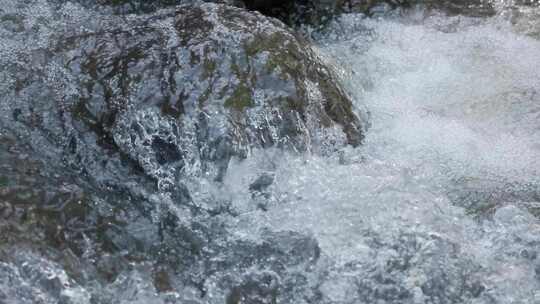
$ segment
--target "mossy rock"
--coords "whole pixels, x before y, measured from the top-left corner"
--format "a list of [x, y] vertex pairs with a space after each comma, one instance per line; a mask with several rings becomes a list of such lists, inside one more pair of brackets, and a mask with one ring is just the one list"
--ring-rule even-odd
[[[238, 214], [230, 202], [216, 196], [191, 198], [191, 188], [207, 184], [219, 188], [231, 157], [245, 158], [252, 149], [273, 147], [295, 153], [315, 151], [319, 142], [336, 142], [336, 149], [349, 144], [358, 145], [363, 135], [363, 124], [354, 113], [351, 101], [311, 46], [278, 21], [253, 12], [217, 4], [201, 4], [175, 8], [127, 18], [106, 14], [100, 15], [95, 30], [74, 27], [51, 36], [46, 49], [13, 51], [19, 56], [17, 61], [8, 62], [0, 74], [14, 83], [2, 86], [0, 134], [9, 134], [10, 140], [0, 139], [0, 260], [18, 267], [10, 252], [32, 253], [39, 261], [53, 261], [80, 285], [90, 286], [96, 303], [107, 303], [107, 296], [95, 293], [116, 287], [118, 278], [131, 277], [131, 267], [147, 267], [152, 292], [170, 293], [181, 284], [200, 292], [201, 303], [207, 303], [205, 277], [224, 282], [233, 269], [246, 274], [253, 269], [269, 269], [295, 289], [270, 297], [288, 303], [285, 297], [297, 297], [296, 288], [312, 288], [303, 283], [291, 283], [298, 277], [306, 281], [304, 274], [319, 257], [315, 239], [298, 234], [265, 237], [263, 244], [233, 239], [225, 222]], [[214, 291], [226, 294], [234, 288], [241, 289], [235, 293], [252, 299], [259, 295], [246, 290], [257, 280], [246, 277], [245, 281], [226, 282]], [[18, 14], [30, 14], [32, 10], [20, 9]], [[34, 294], [47, 288], [36, 285]]]
[[252, 98], [252, 94], [251, 90], [247, 87], [243, 85], [238, 85], [235, 89], [230, 97], [225, 100], [224, 106], [235, 110], [240, 111], [244, 110], [246, 107], [250, 107], [254, 106], [254, 102]]
[[[351, 101], [334, 74], [317, 55], [312, 46], [277, 20], [231, 6], [206, 3], [198, 5], [187, 5], [145, 16], [134, 17], [128, 22], [122, 21], [114, 28], [62, 38], [50, 49], [50, 61], [63, 68], [64, 78], [62, 86], [75, 88], [76, 92], [64, 96], [55, 89], [56, 83], [39, 80], [40, 73], [32, 73], [33, 80], [26, 79], [27, 86], [20, 88], [28, 95], [48, 96], [39, 102], [20, 107], [6, 110], [17, 112], [18, 122], [38, 130], [64, 148], [66, 160], [74, 167], [82, 167], [91, 175], [117, 176], [119, 171], [138, 176], [138, 181], [180, 197], [186, 196], [174, 186], [189, 164], [200, 163], [199, 172], [220, 179], [224, 174], [230, 157], [245, 157], [251, 149], [275, 146], [293, 151], [317, 151], [316, 145], [327, 139], [340, 145], [359, 145], [364, 135], [365, 123], [356, 116]], [[45, 122], [39, 113], [62, 103], [62, 109]], [[116, 17], [112, 15], [106, 24], [112, 24]], [[44, 64], [42, 74], [47, 75], [48, 66]], [[160, 152], [165, 146], [167, 153]], [[108, 161], [95, 161], [100, 158]]]

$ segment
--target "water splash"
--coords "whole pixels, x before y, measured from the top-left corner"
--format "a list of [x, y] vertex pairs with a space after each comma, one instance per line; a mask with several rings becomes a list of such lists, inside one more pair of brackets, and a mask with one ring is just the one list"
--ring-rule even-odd
[[[326, 299], [332, 303], [461, 303], [535, 303], [540, 301], [540, 271], [537, 253], [540, 248], [540, 221], [527, 211], [527, 207], [536, 204], [540, 198], [540, 144], [538, 116], [540, 112], [540, 41], [523, 34], [503, 16], [486, 19], [445, 16], [414, 11], [398, 18], [365, 19], [358, 15], [346, 15], [336, 22], [320, 41], [321, 52], [337, 67], [359, 106], [365, 106], [371, 111], [372, 125], [362, 149], [342, 151], [333, 158], [278, 156], [266, 151], [247, 162], [234, 164], [225, 182], [235, 194], [233, 200], [244, 213], [236, 225], [240, 236], [264, 227], [313, 233], [333, 265], [322, 289]], [[267, 170], [272, 163], [275, 182], [266, 191], [268, 211], [261, 211], [247, 189], [250, 182]]]
[[[233, 160], [221, 186], [196, 176], [188, 182], [195, 204], [205, 209], [217, 209], [219, 204], [230, 205], [236, 216], [222, 215], [223, 221], [236, 240], [260, 243], [272, 231], [295, 231], [314, 236], [321, 247], [322, 257], [305, 279], [318, 289], [320, 303], [536, 303], [540, 300], [540, 221], [532, 215], [540, 200], [540, 135], [538, 122], [540, 110], [540, 45], [538, 33], [537, 8], [516, 6], [513, 1], [498, 1], [499, 15], [488, 19], [452, 17], [416, 10], [379, 19], [366, 19], [360, 15], [346, 15], [336, 21], [319, 41], [321, 54], [338, 70], [359, 108], [367, 107], [371, 113], [372, 126], [362, 148], [327, 152], [331, 156], [293, 155], [274, 150], [256, 151], [245, 161]], [[62, 265], [22, 252], [9, 262], [0, 261], [0, 300], [13, 299], [23, 303], [55, 303], [60, 298], [69, 303], [90, 303], [89, 294], [103, 294], [102, 302], [161, 303], [201, 302], [199, 291], [175, 281], [178, 292], [157, 296], [147, 265], [139, 264], [123, 272], [107, 287], [91, 282], [83, 286], [71, 280]], [[18, 52], [33, 52], [46, 47], [55, 35], [92, 31], [102, 19], [94, 13], [68, 2], [56, 10], [45, 1], [27, 1], [31, 10], [21, 13], [12, 0], [3, 12], [27, 16], [22, 19], [4, 19], [0, 30], [0, 66], [17, 67]], [[206, 282], [207, 303], [224, 303], [218, 275]], [[132, 223], [131, 229], [144, 231], [146, 223]], [[0, 91], [15, 84], [3, 78]], [[51, 75], [51, 82], [62, 75], [61, 69]], [[155, 196], [155, 205], [170, 199]], [[121, 21], [108, 16], [111, 23]], [[169, 172], [156, 172], [167, 177]]]

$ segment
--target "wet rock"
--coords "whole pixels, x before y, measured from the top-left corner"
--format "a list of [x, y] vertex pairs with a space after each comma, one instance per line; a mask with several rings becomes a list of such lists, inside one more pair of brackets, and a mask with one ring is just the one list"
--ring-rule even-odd
[[489, 295], [485, 294], [486, 287], [482, 284], [481, 266], [477, 264], [460, 249], [459, 245], [436, 235], [402, 233], [395, 235], [382, 237], [372, 231], [365, 231], [365, 244], [374, 252], [368, 256], [372, 258], [364, 261], [354, 261], [330, 272], [330, 276], [324, 279], [321, 288], [329, 303], [413, 303], [417, 302], [426, 303], [463, 303], [479, 297], [479, 302], [490, 301]]
[[169, 292], [174, 290], [173, 286], [172, 285], [169, 273], [164, 269], [155, 269], [153, 274], [154, 280], [154, 285], [157, 291], [160, 292]]
[[[316, 288], [316, 281], [310, 282], [309, 276], [317, 276], [315, 269], [320, 257], [320, 249], [316, 240], [312, 237], [293, 232], [273, 232], [267, 231], [260, 242], [239, 241], [212, 249], [221, 252], [204, 269], [201, 279], [205, 296], [210, 295], [220, 303], [300, 303], [303, 299], [311, 296], [312, 290]], [[196, 274], [199, 270], [192, 270]], [[236, 270], [232, 273], [230, 269]]]
[[492, 16], [496, 14], [496, 9], [494, 5], [493, 1], [485, 0], [477, 0], [441, 1], [419, 0], [409, 0], [408, 5], [420, 5], [429, 9], [433, 9], [440, 10], [450, 15], [463, 15], [475, 17], [481, 17]]
[[274, 181], [274, 175], [270, 173], [263, 173], [254, 181], [249, 185], [249, 190], [252, 191], [261, 192], [270, 186]]
[[250, 274], [238, 285], [232, 288], [226, 299], [226, 304], [236, 304], [245, 303], [264, 304], [277, 303], [279, 290], [278, 289], [278, 279], [274, 274], [266, 272], [267, 273], [262, 273]]
[[528, 210], [533, 216], [540, 217], [540, 190], [537, 184], [533, 182], [529, 183], [517, 182], [501, 182], [489, 180], [475, 179], [464, 179], [456, 179], [454, 189], [448, 192], [451, 200], [456, 204], [467, 209], [468, 213], [480, 219], [491, 218], [499, 208], [510, 205], [516, 205]]
[[[351, 101], [311, 46], [291, 32], [280, 22], [255, 13], [223, 5], [209, 4], [182, 6], [148, 15], [126, 17], [97, 15], [82, 10], [70, 20], [72, 5], [67, 3], [59, 12], [47, 2], [37, 0], [6, 8], [1, 14], [14, 14], [23, 29], [13, 26], [0, 29], [1, 38], [10, 48], [0, 60], [0, 78], [9, 80], [0, 84], [0, 133], [0, 259], [5, 270], [0, 270], [2, 297], [15, 300], [20, 296], [15, 285], [30, 284], [28, 304], [44, 293], [50, 302], [108, 303], [128, 292], [142, 298], [156, 293], [168, 294], [185, 289], [199, 292], [191, 298], [207, 298], [212, 289], [223, 301], [244, 298], [262, 302], [304, 296], [313, 287], [306, 277], [321, 256], [318, 244], [313, 238], [293, 232], [267, 233], [260, 242], [232, 239], [223, 221], [236, 215], [225, 202], [214, 209], [213, 197], [194, 198], [193, 188], [218, 187], [232, 157], [243, 158], [254, 148], [274, 147], [292, 151], [318, 151], [316, 146], [329, 140], [337, 146], [360, 144], [363, 137], [363, 124], [353, 111]], [[255, 191], [268, 187], [272, 182], [262, 179], [253, 186]], [[54, 276], [41, 275], [37, 268], [54, 269]], [[85, 27], [72, 26], [78, 17], [89, 21]], [[33, 18], [31, 8], [36, 3], [42, 18]], [[69, 300], [70, 290], [75, 290], [84, 298]], [[27, 251], [28, 255], [13, 260], [13, 252]]]
[[[121, 15], [132, 14], [148, 14], [160, 9], [182, 5], [198, 4], [204, 1], [205, 2], [224, 4], [240, 7], [244, 7], [244, 4], [242, 0], [147, 0], [89, 0], [74, 0], [72, 1], [87, 8], [99, 11], [105, 13], [109, 13]], [[65, 0], [52, 0], [60, 5], [66, 2]]]
[[[31, 130], [35, 135], [42, 134], [43, 144], [63, 149], [62, 156], [72, 167], [80, 168], [102, 184], [114, 183], [118, 176], [137, 176], [138, 184], [151, 184], [178, 197], [187, 197], [173, 187], [185, 173], [208, 174], [218, 180], [222, 178], [231, 157], [244, 157], [252, 148], [276, 146], [301, 151], [312, 150], [312, 145], [323, 138], [342, 138], [338, 142], [359, 145], [363, 137], [363, 125], [354, 113], [349, 99], [332, 74], [306, 42], [292, 34], [281, 24], [257, 14], [226, 6], [203, 4], [199, 6], [185, 6], [148, 17], [136, 18], [132, 23], [93, 33], [64, 37], [53, 44], [39, 73], [19, 71], [20, 87], [11, 89], [5, 103], [9, 113], [18, 113], [2, 123], [12, 129]], [[58, 84], [72, 90], [56, 90]], [[17, 107], [7, 101], [17, 99]], [[53, 82], [44, 78], [59, 77]]]

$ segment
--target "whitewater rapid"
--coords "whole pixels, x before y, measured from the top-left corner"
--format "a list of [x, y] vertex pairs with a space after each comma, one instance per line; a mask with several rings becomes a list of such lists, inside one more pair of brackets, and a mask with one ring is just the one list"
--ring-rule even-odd
[[[359, 116], [370, 121], [364, 144], [356, 148], [333, 144], [331, 138], [322, 138], [309, 154], [272, 149], [250, 151], [246, 159], [232, 159], [221, 183], [185, 166], [181, 182], [194, 206], [177, 204], [163, 193], [148, 193], [149, 212], [129, 223], [125, 230], [151, 244], [162, 225], [164, 214], [175, 211], [179, 223], [173, 225], [190, 227], [187, 234], [175, 234], [165, 258], [183, 258], [182, 237], [196, 235], [198, 224], [216, 235], [204, 235], [212, 244], [193, 260], [182, 261], [163, 292], [157, 292], [153, 271], [158, 258], [148, 255], [148, 260], [132, 261], [109, 282], [93, 281], [93, 269], [73, 264], [82, 275], [76, 282], [65, 266], [37, 252], [20, 249], [7, 261], [0, 261], [0, 303], [59, 303], [224, 303], [231, 295], [219, 282], [229, 280], [250, 292], [284, 291], [295, 296], [299, 304], [435, 304], [458, 303], [485, 304], [540, 304], [540, 9], [532, 7], [513, 8], [514, 0], [499, 0], [496, 16], [473, 18], [414, 9], [387, 11], [371, 18], [358, 14], [342, 15], [321, 31], [310, 32], [319, 55], [333, 68], [353, 100]], [[134, 15], [110, 17], [70, 2], [53, 5], [54, 1], [5, 1], [0, 13], [12, 28], [0, 28], [0, 66], [8, 66], [26, 56], [40, 62], [39, 52], [61, 37], [115, 27], [121, 19], [137, 19]], [[84, 236], [80, 261], [114, 270], [116, 261], [103, 254], [102, 261], [94, 259], [97, 244]], [[70, 96], [69, 78], [60, 66], [47, 62], [50, 82], [57, 79], [60, 96]], [[17, 70], [0, 72], [0, 92], [10, 92]], [[219, 210], [207, 217], [189, 210]], [[277, 275], [272, 267], [297, 267]], [[15, 113], [6, 111], [0, 117], [8, 122]], [[183, 282], [182, 277], [200, 280]], [[17, 14], [24, 16], [18, 24]], [[60, 151], [38, 151], [53, 154]]]
[[[337, 151], [329, 157], [284, 155], [275, 151], [258, 152], [246, 161], [233, 163], [225, 180], [228, 195], [242, 214], [232, 226], [240, 238], [265, 233], [265, 226], [277, 230], [293, 230], [313, 234], [319, 242], [324, 255], [334, 266], [322, 288], [328, 298], [338, 303], [361, 303], [358, 293], [359, 282], [375, 268], [385, 269], [390, 261], [404, 258], [402, 249], [413, 239], [409, 254], [412, 261], [404, 270], [395, 272], [392, 279], [414, 294], [415, 304], [428, 301], [425, 290], [419, 287], [440, 270], [450, 280], [461, 280], [459, 274], [452, 278], [456, 269], [466, 268], [464, 276], [477, 276], [482, 294], [469, 303], [540, 303], [540, 264], [536, 256], [540, 246], [540, 221], [530, 213], [538, 209], [540, 201], [540, 40], [503, 14], [487, 19], [445, 16], [414, 11], [400, 16], [366, 19], [358, 15], [343, 15], [319, 40], [320, 52], [339, 72], [359, 109], [369, 109], [371, 125], [363, 148]], [[261, 174], [271, 174], [275, 180], [264, 197], [266, 212], [256, 208], [248, 188], [250, 180]], [[457, 245], [457, 249], [442, 248], [441, 243]]]

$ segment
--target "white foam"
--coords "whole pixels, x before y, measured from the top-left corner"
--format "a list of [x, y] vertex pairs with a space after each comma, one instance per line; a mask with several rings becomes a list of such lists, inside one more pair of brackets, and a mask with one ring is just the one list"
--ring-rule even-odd
[[[372, 125], [363, 149], [347, 150], [338, 158], [268, 156], [268, 152], [262, 152], [246, 162], [233, 163], [225, 183], [233, 190], [235, 205], [244, 212], [235, 228], [242, 236], [267, 225], [279, 230], [294, 230], [313, 233], [319, 241], [325, 255], [339, 265], [354, 261], [368, 265], [389, 252], [371, 247], [365, 231], [374, 231], [384, 240], [393, 240], [400, 234], [432, 235], [460, 246], [459, 254], [481, 268], [477, 273], [487, 291], [474, 303], [490, 303], [495, 299], [503, 303], [537, 303], [540, 284], [534, 273], [535, 262], [523, 257], [522, 251], [537, 251], [540, 240], [540, 222], [526, 211], [520, 201], [502, 202], [492, 220], [480, 222], [473, 219], [454, 197], [467, 197], [468, 186], [455, 181], [474, 180], [502, 187], [508, 183], [525, 183], [539, 190], [540, 149], [540, 42], [516, 32], [504, 19], [498, 18], [482, 21], [460, 17], [433, 16], [419, 21], [416, 17], [397, 20], [365, 20], [353, 15], [344, 17], [336, 24], [331, 39], [321, 41], [321, 52], [343, 69], [340, 73], [359, 106], [366, 106], [371, 111]], [[257, 210], [246, 188], [257, 174], [256, 165], [269, 163], [276, 165], [276, 182], [270, 187], [272, 207], [266, 212]], [[327, 297], [341, 303], [355, 302], [355, 295], [349, 295], [351, 284], [344, 278], [327, 289]], [[416, 269], [406, 272], [404, 282], [412, 282], [415, 273], [424, 271], [419, 261]], [[418, 280], [426, 280], [431, 274], [425, 271]], [[361, 272], [353, 272], [354, 277], [366, 276]]]

